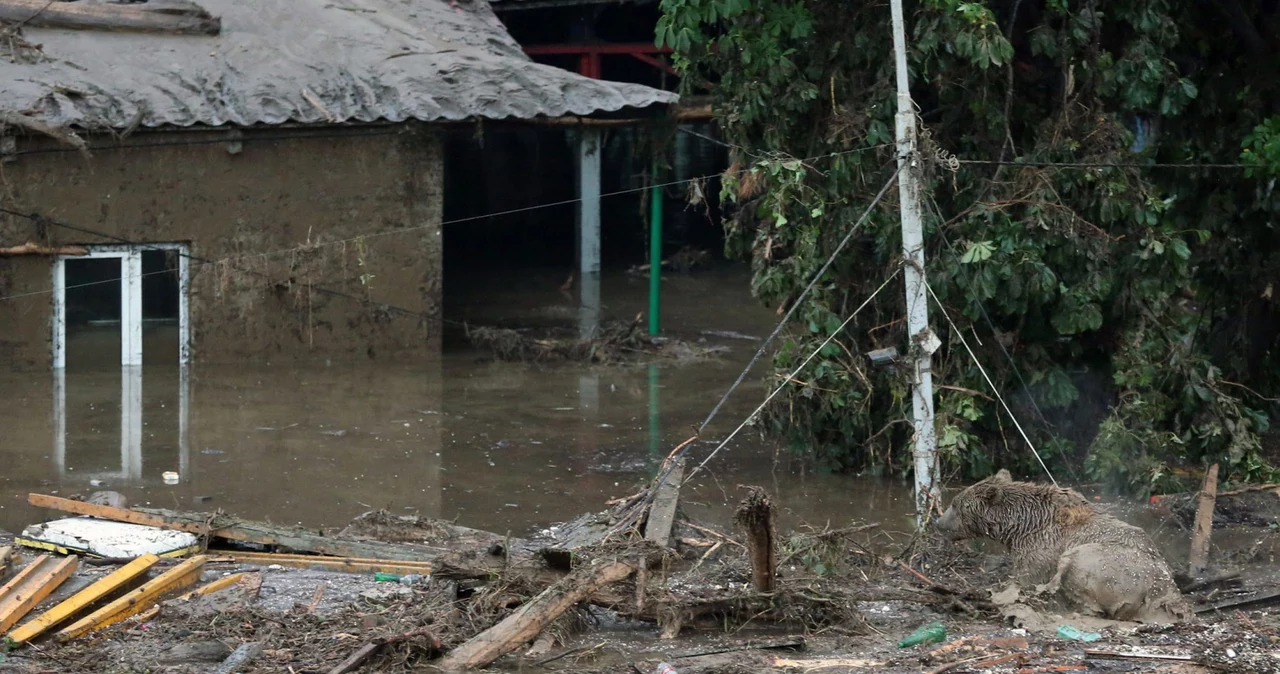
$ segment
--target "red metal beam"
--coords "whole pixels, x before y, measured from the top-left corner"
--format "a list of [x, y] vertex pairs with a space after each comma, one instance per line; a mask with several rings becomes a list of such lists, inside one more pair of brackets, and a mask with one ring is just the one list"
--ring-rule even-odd
[[605, 43], [601, 44], [560, 44], [523, 46], [524, 51], [530, 55], [609, 55], [660, 54], [671, 53], [671, 49], [667, 47], [656, 47], [649, 43]]
[[680, 73], [668, 64], [657, 58], [646, 54], [635, 53], [631, 53], [630, 56], [656, 68], [663, 70], [673, 75], [680, 76]]

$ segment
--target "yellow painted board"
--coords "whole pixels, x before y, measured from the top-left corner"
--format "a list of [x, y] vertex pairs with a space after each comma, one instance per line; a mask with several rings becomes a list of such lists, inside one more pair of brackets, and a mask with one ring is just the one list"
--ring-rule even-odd
[[210, 550], [209, 553], [237, 559], [269, 561], [288, 560], [326, 562], [357, 563], [380, 564], [393, 563], [400, 566], [422, 568], [431, 568], [433, 563], [429, 561], [416, 561], [347, 557], [324, 555], [314, 555], [228, 550]]
[[203, 554], [190, 558], [125, 595], [113, 601], [56, 634], [59, 641], [66, 641], [98, 630], [118, 622], [147, 609], [167, 595], [190, 587], [198, 582], [201, 571], [207, 559]]
[[220, 578], [182, 596], [180, 599], [187, 600], [201, 596], [206, 596], [218, 592], [231, 586], [239, 582], [244, 574], [240, 573], [236, 573]]
[[46, 555], [42, 555], [33, 562], [0, 590], [0, 633], [7, 631], [74, 573], [78, 565], [79, 557], [69, 557], [54, 561]]
[[11, 632], [7, 637], [18, 644], [27, 642], [68, 619], [144, 574], [160, 559], [157, 555], [148, 553], [139, 557], [92, 584], [56, 606]]

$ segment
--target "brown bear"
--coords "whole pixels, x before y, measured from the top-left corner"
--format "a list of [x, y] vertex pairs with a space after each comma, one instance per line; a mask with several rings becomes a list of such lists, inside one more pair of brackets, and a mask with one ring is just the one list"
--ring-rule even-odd
[[1013, 481], [1007, 470], [1000, 470], [997, 474], [971, 486], [959, 493], [935, 525], [938, 531], [951, 540], [987, 538], [1007, 546], [1015, 567], [1012, 581], [1025, 588], [1035, 584], [1035, 594], [1055, 595], [1060, 591], [1065, 599], [1096, 615], [1118, 620], [1164, 623], [1192, 620], [1194, 616], [1190, 606], [1178, 591], [1169, 568], [1144, 530], [1097, 511], [1082, 494], [1070, 489]]

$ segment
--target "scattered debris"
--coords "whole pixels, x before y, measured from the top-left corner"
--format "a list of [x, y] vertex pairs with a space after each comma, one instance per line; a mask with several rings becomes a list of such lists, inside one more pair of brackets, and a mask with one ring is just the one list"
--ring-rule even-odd
[[[735, 519], [744, 532], [742, 542], [689, 519], [679, 506], [683, 466], [673, 452], [650, 485], [595, 512], [527, 539], [474, 530], [437, 520], [372, 511], [359, 517], [337, 535], [240, 520], [228, 515], [106, 508], [89, 514], [192, 534], [215, 546], [182, 561], [147, 554], [135, 559], [94, 559], [81, 569], [69, 597], [49, 597], [37, 617], [9, 634], [16, 649], [6, 656], [44, 670], [102, 673], [206, 662], [197, 671], [221, 671], [398, 672], [544, 665], [561, 660], [561, 670], [602, 672], [626, 669], [590, 661], [626, 644], [582, 632], [593, 625], [654, 624], [666, 639], [694, 633], [699, 642], [663, 652], [661, 659], [684, 674], [782, 669], [807, 672], [852, 671], [1054, 674], [1092, 668], [1099, 671], [1156, 671], [1171, 664], [1239, 671], [1275, 671], [1280, 659], [1280, 624], [1263, 612], [1247, 615], [1242, 610], [1280, 599], [1249, 584], [1252, 596], [1210, 606], [1220, 615], [1197, 623], [1147, 626], [1074, 616], [1068, 625], [1014, 590], [994, 598], [986, 591], [1005, 575], [997, 567], [986, 571], [963, 550], [932, 536], [917, 536], [890, 555], [871, 545], [892, 535], [873, 523], [851, 523], [778, 535], [775, 509], [766, 491], [750, 487]], [[1010, 600], [1033, 612], [1034, 623], [1020, 631], [997, 619]], [[32, 502], [76, 511], [103, 506], [33, 494]], [[320, 553], [338, 547], [417, 557], [410, 559]], [[1202, 591], [1243, 580], [1229, 575], [1199, 581]], [[634, 661], [633, 671], [655, 671], [656, 660]], [[778, 649], [806, 651], [805, 657], [775, 658]], [[900, 643], [871, 633], [902, 635], [914, 632]], [[50, 555], [27, 566], [48, 570]], [[1096, 650], [1081, 650], [1080, 635]]]
[[473, 345], [490, 352], [498, 361], [538, 362], [569, 361], [603, 364], [610, 364], [657, 358], [680, 360], [709, 357], [727, 350], [723, 347], [707, 347], [665, 337], [650, 337], [642, 326], [640, 315], [631, 322], [614, 321], [601, 323], [591, 336], [583, 338], [576, 327], [565, 327], [529, 330], [476, 326], [466, 327], [466, 335]]
[[376, 544], [327, 536], [298, 527], [285, 527], [239, 519], [221, 514], [190, 513], [156, 509], [124, 509], [98, 505], [48, 495], [30, 494], [28, 500], [33, 506], [51, 508], [82, 515], [203, 535], [211, 539], [263, 545], [295, 551], [354, 558], [411, 561], [421, 561], [431, 556], [429, 551], [396, 545]]
[[440, 664], [441, 669], [448, 670], [478, 669], [484, 667], [503, 655], [532, 640], [548, 625], [577, 603], [591, 596], [606, 586], [619, 581], [633, 574], [636, 567], [627, 561], [615, 560], [581, 567], [555, 586], [549, 588], [519, 608], [506, 619], [455, 649]]

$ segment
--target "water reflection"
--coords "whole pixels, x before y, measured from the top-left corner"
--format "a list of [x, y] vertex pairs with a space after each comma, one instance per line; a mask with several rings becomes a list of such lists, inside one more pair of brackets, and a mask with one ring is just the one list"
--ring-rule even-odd
[[[113, 391], [110, 387], [73, 386], [69, 405], [66, 369], [53, 370], [53, 393], [53, 462], [58, 478], [65, 481], [73, 472], [76, 479], [87, 480], [92, 484], [109, 481], [126, 484], [138, 484], [143, 476], [143, 375], [141, 366], [127, 366], [108, 373], [78, 373], [70, 376], [77, 385], [81, 378], [95, 378], [103, 382], [118, 379], [119, 387]], [[119, 461], [113, 461], [101, 451], [107, 446], [104, 429], [112, 425], [111, 410], [118, 410]], [[180, 420], [179, 455], [186, 461], [185, 420]], [[182, 376], [179, 386], [186, 387], [186, 379]], [[185, 406], [179, 405], [178, 414], [184, 414]], [[178, 395], [185, 401], [185, 392]]]
[[[126, 371], [69, 368], [65, 375], [0, 372], [6, 405], [0, 407], [0, 460], [6, 468], [0, 474], [0, 529], [18, 530], [46, 514], [24, 504], [29, 491], [87, 495], [100, 488], [121, 491], [135, 504], [190, 510], [222, 509], [250, 518], [315, 526], [339, 526], [372, 507], [453, 519], [465, 525], [521, 535], [591, 510], [646, 483], [672, 448], [689, 438], [755, 350], [754, 342], [725, 340], [731, 350], [722, 360], [589, 368], [574, 364], [552, 366], [486, 362], [473, 352], [457, 349], [430, 363], [362, 363], [323, 365], [195, 364], [190, 369], [151, 363]], [[747, 429], [682, 491], [682, 509], [698, 518], [728, 524], [744, 483], [769, 488], [782, 512], [782, 526], [873, 519], [899, 531], [911, 527], [909, 484], [818, 473]], [[710, 277], [672, 276], [664, 285], [664, 324], [671, 334], [696, 341], [708, 329], [763, 335], [776, 317], [750, 299], [748, 282], [711, 273]], [[542, 316], [541, 308], [562, 306], [562, 276], [548, 276], [514, 297], [489, 286], [463, 300], [476, 323], [494, 325], [496, 317]], [[762, 395], [762, 372], [753, 373], [690, 450], [698, 462], [756, 406]], [[633, 316], [647, 306], [647, 283], [625, 276], [605, 276], [604, 307], [596, 298], [583, 304], [613, 316]], [[179, 485], [163, 484], [165, 470], [181, 474]], [[564, 324], [578, 322], [570, 302]]]
[[[0, 388], [10, 394], [10, 405], [0, 409], [0, 424], [12, 431], [0, 440], [0, 458], [6, 466], [0, 485], [12, 498], [0, 503], [0, 529], [17, 530], [44, 514], [25, 505], [25, 495], [32, 491], [87, 495], [97, 489], [117, 489], [136, 504], [188, 510], [223, 509], [246, 517], [313, 526], [338, 526], [371, 507], [447, 518], [480, 528], [525, 533], [594, 509], [648, 481], [670, 449], [688, 438], [740, 366], [732, 361], [590, 369], [478, 362], [471, 353], [420, 366], [244, 367], [159, 367], [49, 375], [0, 374]], [[910, 498], [904, 484], [812, 473], [799, 461], [745, 432], [687, 486], [682, 508], [699, 517], [728, 524], [743, 483], [769, 487], [789, 524], [875, 518], [909, 525]], [[699, 462], [759, 399], [759, 384], [748, 384], [691, 448]], [[163, 484], [164, 471], [181, 473], [179, 485]]]

